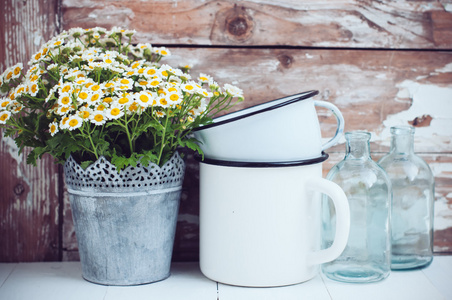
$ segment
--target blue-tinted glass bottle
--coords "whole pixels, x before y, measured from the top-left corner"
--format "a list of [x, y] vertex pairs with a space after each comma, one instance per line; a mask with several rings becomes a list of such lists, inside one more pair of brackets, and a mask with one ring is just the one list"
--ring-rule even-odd
[[[344, 191], [347, 196], [350, 207], [350, 233], [348, 243], [343, 253], [336, 260], [322, 265], [322, 271], [328, 277], [335, 280], [346, 282], [364, 283], [380, 281], [390, 275], [390, 209], [392, 196], [391, 191], [391, 182], [383, 169], [371, 159], [370, 150], [370, 133], [362, 131], [345, 132], [346, 144], [346, 153], [345, 158], [331, 169], [326, 178], [338, 184]], [[326, 195], [323, 199], [323, 248], [329, 247], [333, 241], [335, 230], [335, 211]]]
[[434, 198], [434, 177], [427, 163], [414, 153], [414, 128], [410, 126], [398, 126], [391, 128], [392, 139], [390, 152], [379, 160], [379, 164], [384, 168], [392, 182], [393, 195], [392, 212], [392, 236], [391, 240], [392, 250], [391, 269], [411, 269], [428, 265], [433, 260], [433, 220]]

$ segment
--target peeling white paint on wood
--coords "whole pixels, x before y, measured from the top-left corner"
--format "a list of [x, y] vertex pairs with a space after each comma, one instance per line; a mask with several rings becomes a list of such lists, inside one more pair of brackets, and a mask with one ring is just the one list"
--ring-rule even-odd
[[449, 203], [448, 200], [443, 197], [436, 197], [436, 199], [434, 209], [435, 216], [434, 217], [434, 230], [445, 230], [451, 228], [452, 228], [452, 204]]
[[418, 143], [422, 142], [422, 147], [430, 149], [431, 152], [446, 151], [452, 151], [452, 87], [443, 87], [432, 85], [422, 84], [411, 80], [407, 80], [396, 86], [399, 90], [398, 97], [404, 97], [408, 96], [411, 99], [412, 103], [408, 110], [402, 111], [398, 113], [390, 115], [383, 122], [384, 128], [380, 135], [381, 139], [387, 142], [390, 135], [390, 126], [405, 125], [416, 118], [428, 115], [433, 118], [429, 126], [421, 127], [416, 128], [415, 136]]

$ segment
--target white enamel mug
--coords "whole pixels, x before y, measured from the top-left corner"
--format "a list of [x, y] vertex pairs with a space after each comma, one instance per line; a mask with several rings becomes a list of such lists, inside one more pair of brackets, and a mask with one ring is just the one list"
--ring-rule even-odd
[[[295, 161], [319, 157], [324, 150], [336, 144], [343, 133], [344, 127], [344, 119], [338, 108], [331, 103], [312, 99], [313, 96], [317, 95], [319, 91], [309, 91], [251, 107], [213, 119], [213, 123], [194, 129], [193, 134], [200, 143], [200, 147], [207, 158], [232, 161], [267, 162], [276, 162]], [[335, 135], [323, 145], [319, 121], [315, 107], [323, 107], [332, 111], [337, 121], [337, 129]]]
[[[334, 183], [322, 178], [322, 161], [328, 157], [325, 153], [321, 158], [284, 164], [260, 163], [242, 163], [208, 160], [200, 163], [200, 269], [206, 277], [218, 282], [232, 285], [254, 287], [284, 286], [304, 282], [314, 277], [318, 272], [320, 264], [334, 260], [342, 253], [347, 243], [350, 224], [350, 213], [347, 199], [341, 188]], [[321, 193], [327, 194], [333, 201], [337, 214], [335, 239], [330, 248], [320, 250], [321, 240]]]

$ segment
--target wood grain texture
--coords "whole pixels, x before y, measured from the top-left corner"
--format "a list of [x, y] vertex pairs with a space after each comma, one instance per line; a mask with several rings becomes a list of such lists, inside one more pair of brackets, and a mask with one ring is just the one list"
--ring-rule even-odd
[[[26, 164], [27, 151], [20, 155], [14, 141], [9, 138], [4, 138], [1, 131], [0, 150], [0, 169], [4, 171], [0, 172], [0, 261], [6, 262], [27, 261], [46, 261], [59, 260], [61, 253], [59, 228], [58, 175], [58, 167], [54, 165], [52, 158], [46, 156], [38, 162], [38, 166], [34, 167]], [[8, 0], [2, 2], [2, 13], [0, 13], [0, 69], [2, 73], [5, 68], [20, 62], [26, 65], [30, 56], [39, 49], [41, 43], [53, 36], [57, 32], [56, 15], [56, 1], [34, 0], [30, 1], [14, 1]]]
[[155, 43], [165, 44], [246, 45], [283, 45], [317, 47], [337, 47], [401, 49], [405, 48], [440, 49], [452, 49], [452, 10], [450, 0], [442, 1], [362, 1], [355, 0], [341, 1], [309, 1], [305, 0], [267, 1], [234, 1], [230, 0], [216, 1], [169, 1], [71, 0], [62, 0], [64, 28], [97, 26], [110, 27], [119, 25], [139, 31], [137, 37], [141, 39], [151, 40]]
[[[200, 72], [210, 74], [221, 83], [236, 82], [244, 91], [246, 100], [235, 108], [238, 109], [308, 90], [319, 90], [320, 94], [315, 99], [332, 102], [344, 113], [346, 131], [358, 129], [372, 131], [378, 146], [376, 152], [389, 147], [389, 126], [407, 124], [416, 120], [417, 132], [416, 146], [420, 152], [452, 152], [452, 103], [452, 52], [393, 51], [266, 49], [171, 48], [173, 55], [167, 60], [172, 66], [184, 61], [195, 65], [192, 70], [193, 76]], [[319, 110], [319, 117], [323, 125], [324, 136], [332, 136], [336, 128], [334, 119], [328, 111]], [[431, 119], [427, 125], [418, 121], [427, 114]]]

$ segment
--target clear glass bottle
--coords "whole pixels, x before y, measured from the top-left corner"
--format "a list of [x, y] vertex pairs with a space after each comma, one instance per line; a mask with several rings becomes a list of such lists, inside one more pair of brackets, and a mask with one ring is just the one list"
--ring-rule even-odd
[[434, 177], [427, 163], [414, 153], [414, 128], [410, 126], [391, 127], [392, 140], [390, 152], [379, 160], [379, 164], [384, 168], [392, 182], [393, 193], [392, 214], [392, 236], [391, 240], [392, 249], [391, 269], [410, 269], [428, 265], [433, 260], [433, 221], [434, 199]]
[[[345, 158], [331, 169], [326, 178], [338, 184], [344, 191], [347, 196], [350, 207], [350, 233], [348, 243], [343, 253], [336, 260], [322, 265], [322, 271], [328, 277], [335, 280], [346, 282], [366, 283], [379, 281], [387, 277], [390, 273], [390, 211], [392, 194], [391, 189], [391, 182], [383, 169], [371, 159], [370, 150], [370, 133], [363, 131], [345, 132], [346, 144], [346, 153]], [[329, 247], [333, 240], [335, 232], [335, 213], [328, 197], [324, 195], [323, 202], [323, 223], [322, 227], [323, 247]]]

